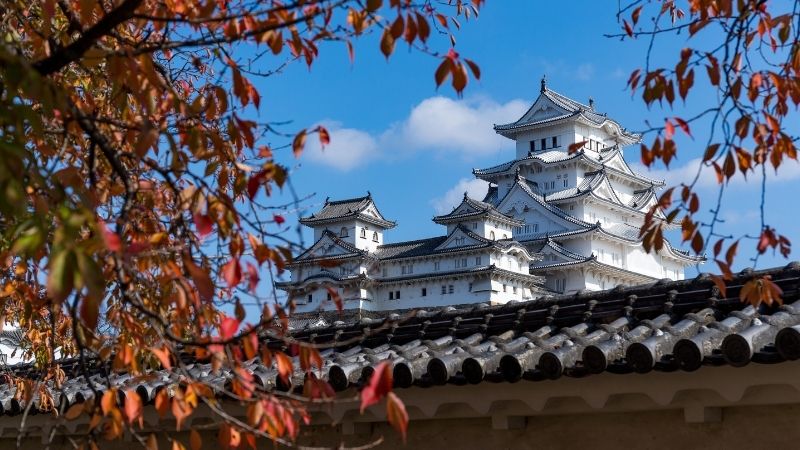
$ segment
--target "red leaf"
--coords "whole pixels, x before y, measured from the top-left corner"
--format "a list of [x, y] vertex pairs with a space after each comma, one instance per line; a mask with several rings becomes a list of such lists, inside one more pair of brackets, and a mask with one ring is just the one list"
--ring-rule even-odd
[[108, 229], [107, 225], [104, 221], [100, 220], [98, 224], [101, 231], [103, 240], [106, 247], [111, 251], [116, 252], [120, 251], [122, 247], [121, 242], [120, 236], [116, 233]]
[[248, 196], [251, 201], [256, 195], [260, 187], [264, 180], [266, 175], [265, 171], [260, 171], [253, 175], [248, 179], [247, 186]]
[[406, 440], [409, 417], [403, 402], [392, 392], [389, 392], [387, 398], [387, 420], [401, 435], [404, 443]]
[[257, 267], [248, 261], [246, 270], [247, 274], [248, 287], [251, 292], [255, 294], [256, 289], [258, 284], [260, 280]]
[[274, 222], [278, 225], [282, 225], [285, 221], [285, 218], [282, 216], [278, 214], [274, 214], [273, 217]]
[[232, 317], [227, 316], [222, 319], [220, 326], [220, 333], [223, 340], [227, 340], [233, 337], [236, 333], [239, 327], [240, 323], [238, 320]]
[[450, 59], [451, 61], [455, 62], [457, 61], [459, 57], [459, 53], [454, 50], [454, 48], [450, 48], [448, 52], [446, 57]]
[[222, 267], [222, 273], [225, 280], [230, 290], [240, 283], [242, 279], [242, 275], [241, 266], [239, 262], [238, 258], [233, 258]]
[[388, 363], [384, 361], [377, 366], [369, 382], [361, 392], [361, 412], [363, 413], [366, 408], [379, 402], [385, 395], [391, 391], [393, 382], [392, 377], [392, 371]]
[[194, 221], [197, 231], [198, 236], [202, 239], [211, 233], [213, 229], [213, 223], [209, 216], [204, 214], [196, 213], [193, 216]]

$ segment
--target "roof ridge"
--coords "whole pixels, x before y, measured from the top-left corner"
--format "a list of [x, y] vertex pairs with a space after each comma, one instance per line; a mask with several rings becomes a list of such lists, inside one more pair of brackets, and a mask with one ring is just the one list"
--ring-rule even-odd
[[435, 237], [416, 239], [417, 240], [403, 241], [394, 243], [382, 244], [376, 247], [379, 249], [388, 247], [392, 247], [404, 245], [408, 245], [421, 242], [430, 241], [436, 239], [447, 238], [449, 235], [444, 235]]

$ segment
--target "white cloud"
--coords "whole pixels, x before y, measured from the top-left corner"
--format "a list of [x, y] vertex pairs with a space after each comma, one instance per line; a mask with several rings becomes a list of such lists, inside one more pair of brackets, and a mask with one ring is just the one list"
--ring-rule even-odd
[[[690, 161], [684, 165], [670, 168], [649, 169], [636, 163], [632, 165], [632, 169], [655, 179], [663, 179], [668, 186], [675, 186], [684, 183], [690, 183], [695, 177], [701, 165], [701, 159], [697, 158]], [[770, 164], [767, 168], [767, 184], [780, 183], [800, 179], [800, 165], [797, 161], [786, 159], [776, 173]], [[760, 167], [758, 173], [749, 172], [745, 180], [739, 171], [730, 181], [729, 187], [736, 188], [751, 186], [755, 182], [761, 183]], [[701, 188], [709, 188], [718, 186], [716, 174], [712, 167], [703, 167], [698, 180], [697, 186]]]
[[443, 196], [432, 199], [430, 203], [439, 215], [448, 213], [462, 201], [465, 191], [471, 197], [478, 200], [482, 200], [488, 191], [488, 182], [478, 179], [461, 178], [455, 186], [446, 192]]
[[389, 126], [382, 132], [373, 134], [354, 128], [345, 128], [340, 123], [329, 121], [323, 123], [331, 133], [331, 144], [322, 150], [317, 139], [309, 139], [306, 156], [311, 162], [331, 166], [344, 172], [380, 158], [404, 156], [421, 151], [429, 151], [441, 154], [455, 154], [466, 159], [489, 155], [509, 145], [510, 141], [496, 134], [490, 124], [512, 122], [524, 114], [529, 104], [522, 100], [513, 100], [502, 104], [486, 98], [475, 98], [459, 100], [436, 96], [424, 100], [412, 108], [407, 117]]
[[495, 152], [501, 147], [508, 144], [508, 140], [496, 134], [490, 124], [513, 122], [523, 115], [529, 104], [521, 100], [515, 100], [502, 104], [483, 98], [459, 100], [438, 96], [424, 100], [413, 108], [408, 117], [400, 123], [393, 124], [381, 137], [381, 142], [389, 148], [400, 144], [400, 150], [410, 151], [429, 150], [458, 153], [464, 157], [483, 156]]
[[575, 78], [581, 81], [587, 81], [593, 78], [595, 71], [594, 66], [590, 63], [585, 63], [577, 66], [574, 73]]
[[364, 131], [350, 128], [342, 128], [338, 122], [322, 122], [330, 134], [330, 143], [323, 150], [316, 136], [310, 136], [303, 156], [313, 162], [333, 167], [342, 171], [347, 171], [378, 157], [378, 144], [374, 138]]

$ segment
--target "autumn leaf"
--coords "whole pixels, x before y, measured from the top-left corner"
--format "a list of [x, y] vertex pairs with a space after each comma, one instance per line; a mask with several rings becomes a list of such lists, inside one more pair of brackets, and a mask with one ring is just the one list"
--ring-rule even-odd
[[222, 268], [222, 273], [225, 280], [227, 284], [229, 289], [233, 289], [235, 287], [241, 282], [242, 278], [242, 272], [240, 263], [238, 258], [233, 257]]
[[194, 221], [198, 236], [202, 239], [210, 234], [213, 230], [213, 222], [209, 216], [199, 213], [195, 213], [193, 216]]
[[275, 352], [273, 356], [275, 361], [277, 365], [278, 372], [280, 377], [284, 382], [288, 384], [290, 377], [293, 371], [293, 365], [291, 360], [285, 353], [281, 352]]
[[302, 130], [294, 137], [292, 145], [293, 153], [296, 158], [300, 157], [303, 151], [305, 146], [306, 136], [306, 130]]
[[325, 127], [321, 126], [318, 126], [317, 129], [320, 145], [323, 150], [327, 145], [331, 144], [330, 143], [330, 135], [328, 131]]
[[385, 361], [378, 364], [375, 368], [371, 378], [367, 384], [362, 390], [360, 394], [361, 398], [361, 405], [360, 409], [362, 413], [370, 406], [377, 403], [391, 391], [393, 383], [391, 366]]
[[108, 229], [107, 225], [104, 221], [100, 220], [98, 223], [104, 243], [107, 249], [113, 252], [118, 252], [122, 250], [122, 245], [120, 237], [118, 234]]
[[240, 324], [239, 320], [235, 319], [236, 318], [226, 316], [221, 320], [220, 325], [220, 335], [223, 340], [229, 340], [235, 335], [239, 328]]
[[150, 350], [158, 359], [163, 367], [168, 370], [172, 369], [171, 354], [167, 347], [162, 347], [160, 348], [151, 348]]
[[247, 261], [246, 268], [247, 279], [248, 285], [248, 289], [251, 293], [256, 294], [256, 289], [260, 280], [258, 270], [255, 265]]
[[124, 411], [129, 425], [131, 425], [138, 419], [140, 428], [143, 428], [143, 418], [142, 403], [141, 399], [135, 390], [127, 390], [125, 394]]
[[205, 301], [211, 301], [214, 296], [214, 285], [207, 271], [195, 264], [189, 256], [184, 256], [183, 262], [186, 269], [196, 286], [201, 298]]
[[404, 404], [394, 392], [388, 392], [387, 397], [387, 420], [401, 435], [404, 442], [406, 441], [409, 418]]

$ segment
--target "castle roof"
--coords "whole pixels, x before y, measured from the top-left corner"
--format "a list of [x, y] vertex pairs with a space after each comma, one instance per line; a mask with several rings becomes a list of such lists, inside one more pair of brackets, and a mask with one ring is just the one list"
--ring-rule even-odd
[[525, 166], [535, 162], [548, 166], [573, 161], [579, 161], [587, 165], [594, 170], [605, 170], [607, 173], [639, 185], [643, 188], [654, 186], [660, 187], [665, 185], [664, 180], [656, 180], [635, 172], [629, 167], [623, 158], [619, 158], [623, 166], [619, 168], [608, 166], [606, 163], [621, 154], [618, 146], [613, 146], [598, 152], [581, 149], [576, 151], [571, 154], [565, 151], [557, 150], [551, 150], [529, 154], [527, 157], [517, 159], [484, 169], [473, 169], [473, 174], [478, 178], [488, 181], [492, 181], [499, 176], [507, 175], [513, 173], [521, 166]]
[[358, 219], [381, 227], [385, 229], [393, 228], [397, 223], [385, 219], [378, 209], [373, 200], [370, 193], [366, 196], [342, 200], [332, 201], [326, 199], [325, 203], [319, 211], [309, 216], [300, 219], [300, 223], [311, 227], [322, 225], [337, 223], [347, 220]]
[[500, 212], [492, 204], [470, 198], [465, 191], [462, 202], [447, 214], [434, 217], [433, 221], [438, 224], [443, 224], [456, 223], [467, 220], [477, 218], [490, 218], [515, 226], [521, 226], [523, 222]]
[[[526, 390], [546, 392], [560, 385], [552, 380], [567, 377], [599, 376], [605, 372], [615, 373], [624, 384], [635, 373], [684, 371], [680, 378], [693, 379], [695, 371], [715, 371], [711, 366], [727, 365], [735, 370], [752, 363], [783, 363], [800, 358], [800, 265], [794, 263], [786, 267], [755, 272], [750, 269], [734, 276], [723, 293], [708, 274], [681, 281], [658, 281], [643, 285], [559, 296], [495, 306], [444, 307], [405, 315], [395, 313], [379, 319], [356, 318], [329, 324], [326, 319], [306, 321], [307, 328], [286, 330], [293, 339], [320, 344], [322, 360], [321, 377], [338, 390], [364, 385], [380, 362], [391, 361], [396, 389], [460, 383], [459, 390], [483, 392], [478, 386], [463, 385], [490, 382], [527, 380], [531, 383], [548, 383], [535, 390], [533, 384]], [[146, 378], [110, 371], [110, 362], [91, 357], [86, 361], [75, 358], [59, 361], [66, 377], [58, 386], [51, 380], [41, 384], [65, 410], [102, 392], [110, 386], [122, 392], [135, 391], [145, 405], [152, 405], [158, 392], [175, 384], [176, 369], [148, 370]], [[277, 368], [257, 358], [246, 362], [245, 367], [262, 390], [275, 391], [301, 389], [307, 377], [296, 351], [291, 356], [295, 370], [288, 385], [280, 380]], [[742, 302], [739, 297], [746, 283], [767, 275], [782, 290], [783, 305], [773, 304], [755, 308]], [[198, 361], [186, 355], [185, 367], [223, 397], [234, 372], [214, 370], [211, 362]], [[0, 407], [5, 415], [16, 416], [40, 409], [39, 396], [21, 396], [13, 384], [0, 386]], [[39, 380], [43, 370], [30, 363], [8, 367], [10, 374]], [[264, 345], [274, 349], [286, 349], [285, 339], [264, 337]], [[676, 390], [669, 398], [681, 396]]]
[[619, 141], [626, 144], [635, 143], [640, 139], [640, 135], [628, 131], [615, 121], [608, 118], [606, 114], [596, 112], [593, 105], [587, 105], [556, 92], [548, 88], [543, 80], [540, 94], [523, 116], [514, 122], [494, 126], [495, 131], [500, 134], [509, 137], [515, 132], [524, 129], [528, 129], [563, 121], [577, 121], [598, 127], [608, 127], [617, 137]]

